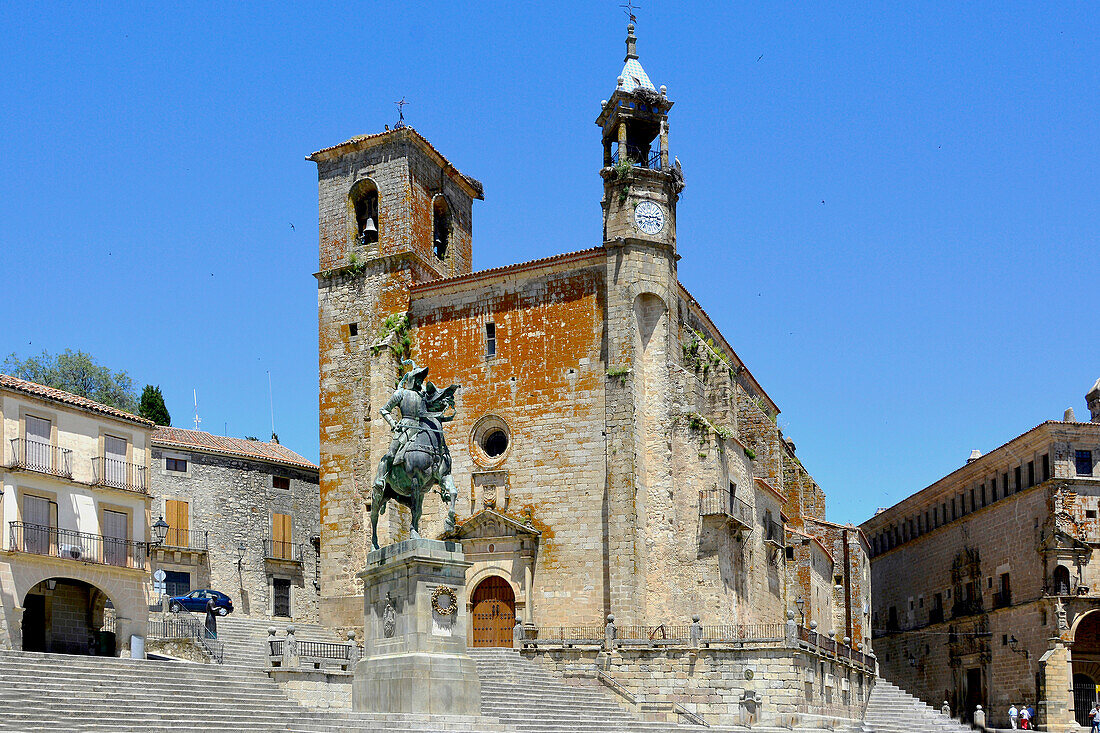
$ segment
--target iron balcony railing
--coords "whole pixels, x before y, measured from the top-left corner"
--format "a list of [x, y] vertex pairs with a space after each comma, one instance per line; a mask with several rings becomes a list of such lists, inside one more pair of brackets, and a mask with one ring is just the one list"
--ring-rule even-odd
[[9, 467], [45, 473], [66, 478], [72, 478], [72, 451], [45, 443], [19, 438], [11, 439], [12, 453], [13, 457]]
[[[636, 146], [630, 145], [626, 145], [626, 156], [629, 160], [631, 166], [655, 170], [661, 170], [661, 151], [658, 149], [654, 149], [647, 152]], [[612, 154], [612, 164], [617, 165], [620, 161], [623, 147], [621, 144], [616, 151]]]
[[92, 459], [95, 485], [108, 487], [141, 493], [148, 493], [146, 481], [145, 466], [132, 463], [104, 456], [98, 456]]
[[773, 520], [766, 520], [764, 526], [764, 541], [772, 543], [780, 546], [784, 546], [784, 529], [782, 524]]
[[208, 531], [179, 529], [170, 527], [161, 546], [163, 548], [180, 549], [205, 552], [208, 550]]
[[993, 603], [992, 605], [993, 609], [997, 609], [1009, 607], [1012, 603], [1010, 590], [1005, 590], [998, 592], [993, 593]]
[[726, 491], [713, 488], [700, 491], [700, 516], [723, 516], [747, 529], [752, 527], [752, 509], [747, 503]]
[[983, 605], [981, 599], [971, 599], [969, 600], [962, 600], [953, 604], [952, 609], [952, 616], [956, 618], [959, 617], [979, 614], [983, 612]]
[[706, 647], [732, 644], [736, 646], [742, 646], [748, 643], [756, 644], [781, 642], [785, 640], [785, 632], [783, 623], [758, 623], [752, 624], [701, 626], [701, 644]]
[[145, 569], [147, 549], [146, 543], [81, 532], [13, 521], [10, 525], [10, 549], [14, 551], [118, 567]]
[[265, 559], [276, 560], [299, 563], [302, 563], [302, 545], [284, 541], [277, 541], [270, 539], [263, 540]]

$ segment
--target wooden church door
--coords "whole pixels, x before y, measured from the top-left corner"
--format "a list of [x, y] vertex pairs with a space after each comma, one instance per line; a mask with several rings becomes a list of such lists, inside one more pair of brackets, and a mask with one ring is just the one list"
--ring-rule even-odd
[[490, 576], [479, 584], [473, 593], [473, 634], [472, 647], [513, 647], [513, 630], [515, 623], [515, 598], [510, 583], [498, 576]]

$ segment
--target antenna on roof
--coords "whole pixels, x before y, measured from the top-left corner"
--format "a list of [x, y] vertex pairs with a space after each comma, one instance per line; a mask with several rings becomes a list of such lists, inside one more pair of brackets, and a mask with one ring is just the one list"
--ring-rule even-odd
[[197, 403], [197, 389], [193, 388], [194, 406], [195, 413], [194, 414], [194, 429], [197, 431], [201, 422], [199, 415]]
[[399, 121], [395, 124], [394, 129], [402, 128], [406, 126], [403, 115], [403, 107], [408, 104], [404, 96], [400, 100], [395, 102], [399, 111]]
[[273, 410], [273, 400], [271, 383], [270, 370], [267, 370], [267, 374], [269, 386], [269, 402], [271, 418], [271, 433], [273, 442], [278, 442], [277, 435], [275, 431], [274, 415]]

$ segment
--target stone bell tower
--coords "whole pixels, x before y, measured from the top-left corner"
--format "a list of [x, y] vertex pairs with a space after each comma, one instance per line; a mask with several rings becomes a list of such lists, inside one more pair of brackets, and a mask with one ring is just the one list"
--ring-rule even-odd
[[606, 381], [605, 416], [608, 445], [607, 514], [610, 518], [606, 559], [608, 611], [622, 624], [649, 624], [646, 602], [650, 563], [646, 555], [654, 504], [672, 495], [671, 449], [666, 438], [671, 428], [671, 387], [669, 363], [678, 358], [677, 336], [678, 292], [676, 266], [676, 205], [683, 182], [678, 164], [670, 164], [667, 114], [673, 105], [663, 85], [658, 92], [638, 61], [634, 23], [628, 25], [626, 61], [610, 99], [602, 102], [597, 124], [602, 130], [604, 196], [602, 200], [607, 292], [608, 374], [623, 375]]
[[633, 239], [670, 246], [675, 253], [676, 231], [676, 204], [684, 183], [678, 164], [671, 164], [668, 145], [668, 113], [673, 106], [663, 85], [658, 92], [639, 62], [636, 46], [635, 26], [632, 22], [628, 27], [625, 64], [610, 98], [601, 103], [602, 110], [596, 122], [602, 129], [604, 196], [604, 240]]
[[[378, 410], [393, 391], [400, 359], [407, 356], [407, 333], [417, 325], [408, 323], [411, 284], [470, 273], [472, 260], [472, 203], [484, 197], [480, 182], [463, 174], [414, 129], [401, 124], [393, 129], [357, 137], [313, 153], [307, 159], [317, 164], [319, 201], [319, 269], [318, 273], [321, 548], [321, 619], [326, 625], [348, 627], [362, 625], [362, 583], [355, 575], [365, 566], [370, 538], [369, 512], [374, 471], [390, 440], [389, 426], [378, 417]], [[388, 540], [401, 537], [408, 512], [388, 512], [380, 529]]]

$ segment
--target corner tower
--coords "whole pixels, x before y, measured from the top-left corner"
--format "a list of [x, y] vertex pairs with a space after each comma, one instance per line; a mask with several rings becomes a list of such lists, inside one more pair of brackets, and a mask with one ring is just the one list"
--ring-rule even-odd
[[[318, 278], [321, 561], [321, 621], [330, 626], [356, 626], [362, 624], [362, 585], [356, 574], [364, 567], [370, 538], [369, 513], [374, 469], [389, 443], [389, 427], [376, 415], [394, 388], [399, 360], [408, 355], [410, 285], [472, 271], [472, 202], [483, 197], [481, 183], [461, 173], [413, 128], [400, 124], [394, 129], [354, 138], [308, 156], [318, 167], [319, 211], [319, 267]], [[407, 511], [388, 512], [379, 528], [384, 537], [398, 536], [407, 520]]]
[[670, 165], [667, 115], [672, 106], [664, 87], [657, 91], [639, 62], [633, 22], [628, 26], [626, 62], [609, 99], [603, 102], [597, 124], [602, 130], [604, 196], [602, 200], [606, 257], [607, 364], [609, 377], [605, 387], [605, 420], [608, 445], [606, 508], [607, 542], [604, 573], [608, 579], [606, 606], [621, 624], [645, 624], [658, 613], [647, 608], [650, 536], [655, 530], [652, 518], [673, 494], [672, 459], [668, 437], [672, 426], [672, 387], [669, 366], [677, 357], [678, 303], [676, 237], [676, 204], [683, 185], [678, 165]]

